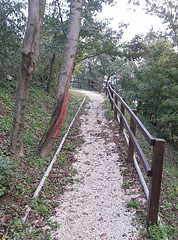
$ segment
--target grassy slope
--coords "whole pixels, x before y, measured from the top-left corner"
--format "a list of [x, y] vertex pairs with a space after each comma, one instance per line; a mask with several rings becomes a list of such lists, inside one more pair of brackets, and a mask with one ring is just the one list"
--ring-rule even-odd
[[[159, 214], [165, 226], [165, 230], [170, 239], [178, 239], [178, 147], [170, 142], [166, 142], [164, 160], [163, 169], [162, 184], [160, 200], [160, 212]], [[140, 139], [140, 144], [143, 148], [144, 147], [147, 158], [151, 160], [151, 155], [149, 150], [150, 148], [144, 139], [138, 134], [138, 135]], [[147, 120], [142, 119], [145, 125], [152, 135], [158, 137], [161, 135], [151, 124], [146, 121]]]
[[[75, 136], [78, 132], [77, 120], [72, 129], [68, 140], [61, 154], [58, 158], [56, 166], [56, 172], [61, 175], [61, 180], [57, 188], [53, 182], [56, 178], [52, 175], [51, 180], [48, 180], [40, 199], [38, 199], [31, 201], [32, 196], [52, 157], [53, 153], [69, 125], [83, 98], [82, 94], [70, 92], [69, 99], [69, 109], [67, 115], [67, 117], [57, 142], [50, 156], [45, 158], [41, 159], [37, 153], [39, 141], [49, 121], [54, 102], [54, 96], [49, 95], [40, 89], [31, 88], [27, 113], [24, 140], [25, 157], [15, 160], [9, 152], [10, 134], [12, 123], [15, 92], [14, 87], [11, 86], [7, 88], [5, 87], [0, 89], [0, 123], [0, 169], [1, 171], [0, 176], [1, 180], [0, 191], [1, 196], [0, 199], [0, 238], [6, 234], [9, 238], [7, 239], [49, 239], [47, 231], [39, 230], [39, 223], [36, 227], [36, 219], [44, 223], [42, 225], [50, 224], [48, 220], [53, 211], [53, 207], [55, 207], [55, 201], [49, 204], [49, 200], [57, 193], [56, 188], [60, 194], [64, 191], [65, 185], [69, 180], [75, 172], [71, 166], [72, 161], [71, 152], [75, 150], [76, 145], [80, 144], [80, 138], [74, 144]], [[33, 210], [26, 225], [20, 220], [24, 215], [27, 206], [31, 206]], [[69, 158], [69, 162], [66, 166], [66, 162]]]
[[[162, 185], [160, 199], [160, 210], [159, 214], [162, 220], [164, 225], [164, 229], [167, 233], [168, 237], [171, 239], [178, 239], [178, 201], [177, 203], [178, 197], [178, 170], [177, 172], [178, 166], [178, 147], [170, 142], [166, 142], [164, 159], [163, 168]], [[142, 135], [138, 130], [137, 132], [137, 137], [139, 140], [139, 142], [142, 147], [147, 158], [151, 165], [152, 153], [152, 148], [148, 145], [146, 141]], [[154, 126], [141, 116], [140, 116], [142, 121], [151, 134], [156, 137], [160, 137], [162, 135], [161, 134]], [[145, 175], [145, 179], [148, 184], [149, 184], [149, 180]]]
[[[163, 221], [164, 229], [167, 233], [169, 239], [176, 240], [178, 239], [178, 147], [172, 144], [167, 142], [166, 145], [164, 161], [163, 170], [162, 187], [160, 203], [160, 211], [159, 215]], [[151, 162], [152, 154], [152, 148], [148, 145], [146, 141], [137, 129], [137, 133], [136, 135], [143, 150], [149, 162]], [[156, 129], [144, 119], [141, 119], [144, 124], [149, 131], [153, 136], [159, 137], [160, 135]], [[152, 233], [152, 239], [157, 240], [163, 239], [160, 230], [155, 227], [150, 230]], [[131, 188], [133, 184], [132, 185], [132, 180], [128, 175], [133, 173], [128, 167], [129, 174], [127, 175], [128, 181], [124, 183], [124, 188], [129, 187]], [[106, 103], [108, 110], [108, 115], [110, 119], [113, 119], [113, 113], [110, 109], [109, 99]], [[144, 207], [140, 217], [145, 221], [145, 210]], [[122, 149], [122, 155], [124, 152], [127, 157], [127, 147], [124, 146]], [[147, 233], [143, 233], [140, 239], [147, 239], [148, 235]], [[149, 178], [144, 175], [145, 179], [149, 186]], [[130, 121], [126, 111], [126, 116], [128, 121]], [[140, 163], [140, 166], [144, 174], [144, 171]], [[139, 208], [138, 214], [141, 212]], [[125, 163], [125, 168], [127, 165]]]

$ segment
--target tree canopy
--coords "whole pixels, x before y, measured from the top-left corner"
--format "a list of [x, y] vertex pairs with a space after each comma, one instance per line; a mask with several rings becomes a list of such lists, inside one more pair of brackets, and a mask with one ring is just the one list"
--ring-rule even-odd
[[[126, 94], [131, 102], [137, 100], [139, 111], [147, 115], [152, 123], [158, 125], [163, 132], [168, 131], [171, 136], [177, 135], [177, 114], [176, 110], [177, 98], [177, 53], [175, 48], [178, 44], [177, 35], [178, 28], [177, 23], [177, 1], [165, 1], [145, 0], [145, 13], [159, 16], [167, 26], [166, 32], [154, 32], [152, 29], [147, 35], [136, 35], [132, 40], [123, 42], [121, 37], [127, 24], [121, 24], [117, 31], [108, 27], [108, 22], [96, 19], [97, 13], [102, 11], [103, 4], [114, 4], [114, 0], [84, 0], [79, 42], [72, 82], [74, 83], [80, 80], [82, 88], [87, 88], [92, 84], [93, 89], [97, 89], [96, 85], [103, 79], [111, 81], [121, 93]], [[69, 1], [54, 0], [47, 3], [43, 26], [41, 51], [38, 65], [32, 77], [32, 84], [49, 92], [56, 89], [59, 76], [59, 69], [61, 65], [63, 57], [63, 50], [66, 37], [67, 26], [69, 19]], [[4, 86], [9, 83], [17, 80], [21, 56], [22, 43], [27, 20], [25, 12], [27, 7], [27, 1], [9, 1], [2, 0], [0, 3], [0, 24], [1, 28], [0, 39], [0, 84]], [[139, 4], [139, 1], [129, 0], [135, 4]]]

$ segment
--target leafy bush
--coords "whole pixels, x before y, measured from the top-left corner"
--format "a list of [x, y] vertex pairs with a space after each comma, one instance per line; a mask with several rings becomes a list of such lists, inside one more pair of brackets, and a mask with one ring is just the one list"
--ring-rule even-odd
[[129, 201], [126, 206], [128, 207], [126, 208], [131, 208], [138, 209], [139, 207], [139, 202], [137, 200], [133, 200], [133, 199]]
[[11, 179], [14, 173], [13, 172], [14, 166], [11, 160], [7, 158], [3, 159], [2, 155], [1, 157], [0, 155], [0, 196], [3, 196], [7, 191], [10, 185]]
[[131, 102], [136, 101], [137, 103], [137, 111], [150, 121], [157, 129], [167, 136], [167, 140], [171, 140], [178, 143], [178, 115], [177, 111], [178, 107], [178, 56], [169, 40], [150, 31], [142, 40], [145, 45], [142, 54], [141, 58], [137, 61], [130, 60], [125, 63], [122, 73], [122, 75], [117, 83], [117, 87], [116, 88], [123, 97], [126, 97], [127, 101]]
[[152, 225], [154, 226], [150, 226], [148, 230], [151, 236], [151, 239], [155, 240], [159, 240], [164, 239], [164, 234], [157, 225]]

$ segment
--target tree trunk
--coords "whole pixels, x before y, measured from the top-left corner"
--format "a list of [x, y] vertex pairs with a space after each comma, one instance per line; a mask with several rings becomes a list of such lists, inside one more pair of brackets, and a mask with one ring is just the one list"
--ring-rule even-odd
[[50, 93], [50, 86], [52, 79], [52, 75], [53, 67], [55, 59], [55, 52], [53, 52], [50, 65], [50, 69], [49, 78], [47, 83], [46, 92], [49, 93]]
[[50, 124], [49, 129], [42, 138], [40, 145], [40, 153], [42, 157], [48, 155], [52, 147], [54, 142], [62, 127], [65, 117], [67, 111], [68, 101], [68, 91], [70, 78], [71, 78], [75, 60], [75, 56], [77, 51], [77, 47], [79, 36], [81, 21], [82, 8], [83, 0], [71, 0], [70, 7], [70, 11], [68, 27], [66, 37], [66, 41], [64, 47], [64, 54], [62, 64], [60, 70], [60, 72], [58, 84], [56, 98], [56, 102], [53, 114], [51, 120]]
[[38, 62], [39, 54], [40, 54], [41, 34], [46, 0], [28, 0], [28, 17], [27, 28], [25, 34], [24, 41], [24, 45], [22, 51], [22, 58], [20, 72], [17, 84], [17, 89], [15, 106], [14, 113], [13, 126], [11, 138], [11, 144], [10, 148], [11, 152], [15, 154], [15, 156], [23, 156], [23, 138], [25, 118], [27, 106], [30, 84], [31, 78], [32, 80], [32, 75]]

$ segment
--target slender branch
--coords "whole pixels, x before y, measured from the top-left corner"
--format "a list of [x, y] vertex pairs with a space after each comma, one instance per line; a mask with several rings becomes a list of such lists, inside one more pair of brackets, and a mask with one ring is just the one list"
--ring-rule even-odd
[[88, 56], [84, 58], [77, 60], [76, 63], [79, 63], [87, 59], [93, 58], [101, 55], [105, 53], [103, 52], [101, 53], [90, 56]]
[[66, 36], [66, 33], [63, 20], [62, 15], [61, 9], [60, 5], [59, 0], [57, 0], [57, 3], [59, 12], [59, 16], [62, 26], [62, 31], [65, 36]]

